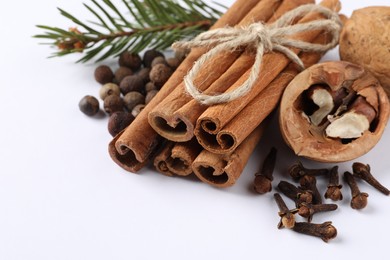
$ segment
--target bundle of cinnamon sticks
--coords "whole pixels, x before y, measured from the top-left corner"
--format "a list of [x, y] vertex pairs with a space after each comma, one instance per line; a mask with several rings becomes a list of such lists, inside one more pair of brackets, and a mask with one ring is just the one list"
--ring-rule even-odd
[[[186, 176], [193, 173], [202, 181], [218, 187], [225, 187], [233, 185], [241, 174], [250, 156], [267, 126], [268, 118], [277, 107], [284, 89], [300, 70], [283, 54], [276, 52], [266, 53], [263, 58], [259, 75], [255, 85], [248, 94], [230, 102], [210, 106], [202, 105], [185, 92], [183, 79], [198, 58], [206, 52], [206, 48], [194, 48], [156, 96], [127, 128], [116, 136], [109, 144], [109, 152], [113, 160], [127, 171], [136, 172], [152, 160], [156, 169], [163, 174]], [[240, 48], [233, 52], [227, 51], [218, 55], [207, 62], [197, 76], [194, 82], [202, 92], [209, 94], [229, 92], [241, 85], [248, 77], [255, 56], [251, 49]], [[237, 0], [211, 29], [227, 26], [244, 26], [254, 22], [272, 23], [285, 13], [301, 5], [313, 3], [313, 0]], [[330, 41], [330, 35], [323, 31], [316, 30], [294, 35], [294, 39], [308, 42], [324, 44]], [[307, 68], [318, 62], [324, 53], [302, 52], [298, 49], [293, 49]], [[311, 13], [291, 23], [303, 23], [324, 18], [321, 14]], [[339, 0], [324, 0], [321, 5], [337, 12], [341, 9]]]

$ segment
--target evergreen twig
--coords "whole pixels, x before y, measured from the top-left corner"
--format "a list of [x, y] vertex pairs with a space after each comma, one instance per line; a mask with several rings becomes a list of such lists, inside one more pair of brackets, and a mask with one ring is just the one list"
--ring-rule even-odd
[[84, 7], [97, 19], [87, 24], [59, 7], [60, 14], [74, 23], [78, 27], [73, 27], [67, 30], [44, 25], [37, 25], [37, 27], [44, 30], [43, 34], [38, 34], [33, 37], [50, 40], [49, 44], [59, 49], [49, 57], [57, 57], [75, 53], [84, 52], [83, 56], [77, 62], [86, 62], [99, 55], [97, 62], [112, 56], [117, 56], [124, 51], [139, 52], [148, 47], [163, 50], [169, 47], [174, 41], [193, 36], [209, 28], [220, 16], [221, 12], [200, 0], [185, 0], [180, 3], [176, 0], [121, 0], [121, 7], [117, 7], [112, 0], [92, 0], [90, 5], [84, 4]]

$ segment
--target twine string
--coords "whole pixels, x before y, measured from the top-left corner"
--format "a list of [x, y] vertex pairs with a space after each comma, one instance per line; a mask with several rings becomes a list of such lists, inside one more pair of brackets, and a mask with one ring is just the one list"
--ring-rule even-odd
[[[287, 56], [290, 60], [298, 65], [300, 69], [304, 70], [304, 65], [296, 53], [288, 48], [298, 48], [299, 50], [309, 52], [324, 52], [335, 47], [337, 45], [341, 28], [341, 22], [337, 13], [327, 8], [313, 4], [308, 4], [296, 8], [286, 13], [273, 23], [268, 26], [260, 22], [241, 27], [226, 27], [208, 31], [201, 34], [190, 41], [175, 42], [171, 47], [176, 50], [188, 50], [195, 47], [205, 47], [209, 50], [197, 60], [192, 68], [184, 78], [185, 89], [194, 99], [203, 104], [210, 105], [229, 102], [245, 95], [252, 89], [259, 75], [262, 61], [264, 53], [275, 51], [282, 53]], [[248, 78], [243, 84], [232, 91], [216, 95], [208, 95], [201, 92], [194, 84], [194, 80], [205, 63], [219, 53], [226, 51], [234, 51], [240, 47], [252, 48], [256, 51], [254, 63], [250, 71]], [[315, 30], [327, 31], [331, 34], [332, 40], [326, 44], [316, 44], [293, 39], [287, 37], [295, 34]], [[292, 21], [305, 15], [312, 12], [317, 12], [325, 16], [326, 19], [291, 25]]]

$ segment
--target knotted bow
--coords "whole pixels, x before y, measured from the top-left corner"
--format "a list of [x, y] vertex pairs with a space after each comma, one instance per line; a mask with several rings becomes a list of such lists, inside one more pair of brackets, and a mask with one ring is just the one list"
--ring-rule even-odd
[[[262, 23], [255, 23], [242, 27], [229, 27], [212, 30], [202, 33], [192, 40], [185, 42], [177, 42], [172, 45], [172, 49], [183, 49], [187, 50], [196, 47], [206, 47], [210, 50], [201, 56], [195, 63], [193, 67], [184, 78], [185, 88], [190, 95], [199, 102], [203, 104], [210, 105], [229, 102], [242, 96], [248, 93], [252, 88], [259, 75], [261, 64], [264, 53], [275, 51], [281, 52], [302, 69], [304, 69], [304, 65], [299, 56], [287, 47], [298, 48], [303, 51], [312, 52], [324, 52], [336, 46], [339, 40], [339, 35], [342, 25], [338, 14], [327, 8], [318, 5], [308, 4], [296, 8], [284, 14], [276, 21], [270, 25], [266, 25]], [[194, 84], [194, 80], [204, 64], [214, 56], [223, 51], [234, 51], [239, 47], [250, 47], [256, 50], [255, 60], [250, 72], [248, 79], [240, 86], [232, 91], [217, 95], [208, 95], [201, 93]], [[327, 44], [315, 44], [293, 39], [287, 37], [295, 34], [314, 30], [321, 30], [330, 32], [332, 36], [332, 40]], [[311, 12], [319, 12], [328, 19], [317, 20], [291, 25], [292, 21]]]

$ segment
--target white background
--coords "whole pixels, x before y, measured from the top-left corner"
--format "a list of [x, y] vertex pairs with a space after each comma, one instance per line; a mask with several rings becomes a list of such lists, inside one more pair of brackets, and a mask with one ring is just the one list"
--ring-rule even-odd
[[[37, 45], [40, 41], [30, 36], [42, 32], [34, 25], [43, 24], [66, 28], [73, 25], [59, 15], [55, 7], [61, 7], [82, 18], [87, 12], [80, 1], [37, 0], [33, 1], [9, 1], [0, 10], [1, 37], [0, 44], [1, 97], [0, 158], [0, 259], [9, 260], [118, 259], [256, 259], [312, 257], [318, 259], [365, 258], [376, 259], [388, 255], [388, 239], [390, 211], [390, 199], [362, 182], [361, 189], [370, 194], [368, 207], [360, 211], [349, 208], [350, 193], [346, 186], [343, 190], [345, 198], [336, 212], [314, 216], [314, 222], [332, 221], [338, 230], [338, 237], [327, 244], [317, 238], [300, 235], [289, 230], [278, 230], [276, 226], [279, 220], [272, 193], [263, 196], [254, 194], [250, 189], [255, 173], [272, 144], [279, 150], [274, 184], [287, 177], [286, 168], [297, 159], [282, 141], [275, 123], [258, 147], [241, 177], [234, 187], [226, 189], [216, 189], [193, 179], [169, 178], [146, 168], [138, 174], [127, 173], [112, 162], [107, 152], [107, 145], [111, 138], [106, 129], [107, 118], [88, 118], [78, 110], [78, 101], [86, 94], [98, 95], [99, 86], [93, 79], [94, 64], [75, 64], [78, 55], [62, 58], [46, 59], [53, 50], [46, 46]], [[390, 133], [388, 128], [378, 145], [370, 152], [357, 160], [370, 164], [374, 173], [383, 184], [390, 186], [390, 164], [389, 155]], [[343, 13], [350, 15], [353, 9], [376, 4], [389, 4], [388, 0], [366, 1], [343, 1]], [[308, 167], [328, 167], [332, 166], [303, 160]], [[352, 162], [340, 164], [340, 172], [350, 169]], [[327, 55], [326, 59], [339, 59], [336, 50]], [[217, 2], [230, 6], [233, 0]], [[112, 60], [105, 63], [115, 67], [117, 62]], [[322, 190], [326, 183], [321, 181]], [[291, 208], [291, 201], [286, 200]]]

